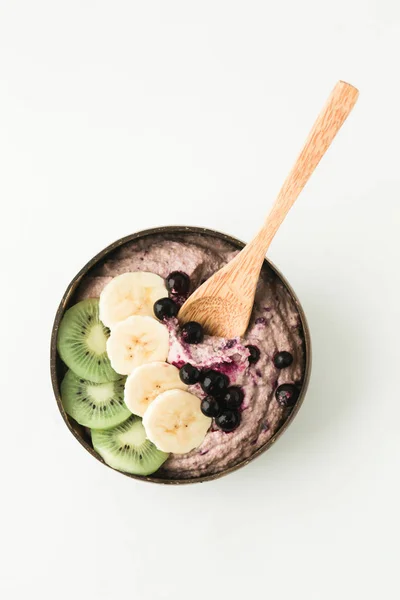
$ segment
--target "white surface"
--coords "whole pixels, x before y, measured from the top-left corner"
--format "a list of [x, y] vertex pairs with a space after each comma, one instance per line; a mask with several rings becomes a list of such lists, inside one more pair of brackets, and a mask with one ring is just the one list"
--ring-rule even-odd
[[[395, 0], [278, 1], [220, 1], [0, 1], [0, 91], [1, 305], [2, 423], [0, 441], [2, 458], [0, 596], [6, 600], [29, 598], [45, 600], [134, 598], [138, 600], [260, 597], [307, 600], [398, 598], [400, 401], [399, 394], [399, 106], [400, 4]], [[270, 255], [293, 285], [307, 312], [313, 340], [314, 366], [309, 392], [299, 416], [276, 446], [245, 469], [213, 483], [177, 488], [150, 485], [130, 480], [104, 467], [82, 449], [65, 427], [54, 401], [49, 378], [49, 339], [55, 310], [68, 282], [90, 257], [114, 239], [143, 228], [176, 223], [210, 226], [249, 240], [263, 219], [327, 95], [338, 79], [349, 80], [362, 91], [358, 105], [273, 243]]]

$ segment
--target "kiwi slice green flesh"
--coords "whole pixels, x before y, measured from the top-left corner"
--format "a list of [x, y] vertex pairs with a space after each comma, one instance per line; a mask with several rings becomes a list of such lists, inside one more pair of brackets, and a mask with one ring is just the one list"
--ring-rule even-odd
[[69, 368], [78, 376], [95, 383], [118, 380], [121, 376], [112, 369], [106, 350], [106, 343], [110, 333], [108, 329], [102, 324], [99, 318], [99, 299], [86, 299], [76, 304], [66, 311], [59, 326], [57, 346], [60, 357]]
[[157, 471], [162, 464], [167, 460], [168, 454], [157, 449], [155, 445], [146, 438], [146, 433], [141, 421], [140, 417], [133, 415], [123, 423], [111, 429], [101, 430], [92, 429], [92, 439], [93, 447], [108, 465], [117, 470], [136, 475], [149, 475]]
[[115, 381], [100, 383], [94, 383], [79, 377], [69, 370], [62, 381], [61, 388], [61, 392], [62, 402], [66, 412], [80, 424], [90, 428], [103, 429], [116, 426], [128, 418], [131, 414], [124, 402], [124, 388], [126, 378], [121, 378]]

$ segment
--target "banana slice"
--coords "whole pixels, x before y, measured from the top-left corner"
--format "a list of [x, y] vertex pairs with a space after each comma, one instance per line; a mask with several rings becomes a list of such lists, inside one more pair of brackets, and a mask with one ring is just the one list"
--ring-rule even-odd
[[155, 302], [161, 298], [168, 296], [168, 292], [164, 284], [164, 280], [156, 274], [145, 272], [128, 272], [115, 277], [108, 283], [100, 294], [99, 307], [100, 320], [111, 329], [118, 323], [133, 315], [151, 316], [154, 317], [153, 306]]
[[148, 439], [154, 443], [157, 448], [165, 452], [170, 452], [183, 455], [201, 444], [211, 424], [211, 419], [203, 415], [200, 409], [200, 399], [188, 392], [178, 389], [174, 389], [161, 393], [148, 407], [143, 418], [143, 423]]
[[106, 344], [107, 352], [112, 366], [115, 371], [122, 375], [128, 375], [138, 366], [155, 361], [165, 361], [168, 355], [169, 343], [169, 337], [167, 328], [159, 322], [148, 316], [139, 316], [135, 315], [130, 317], [116, 325], [112, 330]]
[[126, 405], [132, 413], [139, 416], [143, 416], [151, 402], [159, 395], [164, 392], [171, 389], [179, 389], [186, 390], [188, 386], [182, 382], [179, 376], [179, 370], [174, 366], [165, 362], [158, 362], [158, 361], [142, 365], [134, 369], [127, 379], [125, 384], [124, 399]]

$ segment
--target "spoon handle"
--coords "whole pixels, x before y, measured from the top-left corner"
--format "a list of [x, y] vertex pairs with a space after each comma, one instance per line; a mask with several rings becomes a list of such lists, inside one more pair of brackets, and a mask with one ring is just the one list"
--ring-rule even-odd
[[329, 97], [325, 106], [317, 118], [304, 146], [293, 167], [286, 179], [263, 227], [256, 237], [262, 256], [265, 255], [272, 240], [279, 227], [338, 132], [357, 101], [359, 93], [355, 87], [340, 80], [335, 86]]

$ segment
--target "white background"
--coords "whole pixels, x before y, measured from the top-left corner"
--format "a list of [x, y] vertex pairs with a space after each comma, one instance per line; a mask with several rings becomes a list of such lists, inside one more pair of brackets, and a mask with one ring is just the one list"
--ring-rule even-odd
[[[400, 102], [400, 3], [396, 0], [166, 1], [0, 0], [1, 401], [0, 596], [5, 599], [179, 600], [263, 598], [311, 600], [400, 598], [398, 577], [400, 414], [399, 350]], [[350, 81], [360, 89], [359, 103], [273, 242], [269, 255], [293, 285], [304, 306], [312, 332], [314, 365], [309, 393], [296, 420], [275, 447], [246, 468], [215, 482], [177, 488], [138, 483], [104, 467], [83, 450], [66, 428], [58, 412], [49, 378], [49, 341], [55, 310], [68, 282], [88, 259], [113, 240], [140, 229], [165, 224], [206, 225], [249, 240], [265, 217], [320, 108], [338, 78]]]

